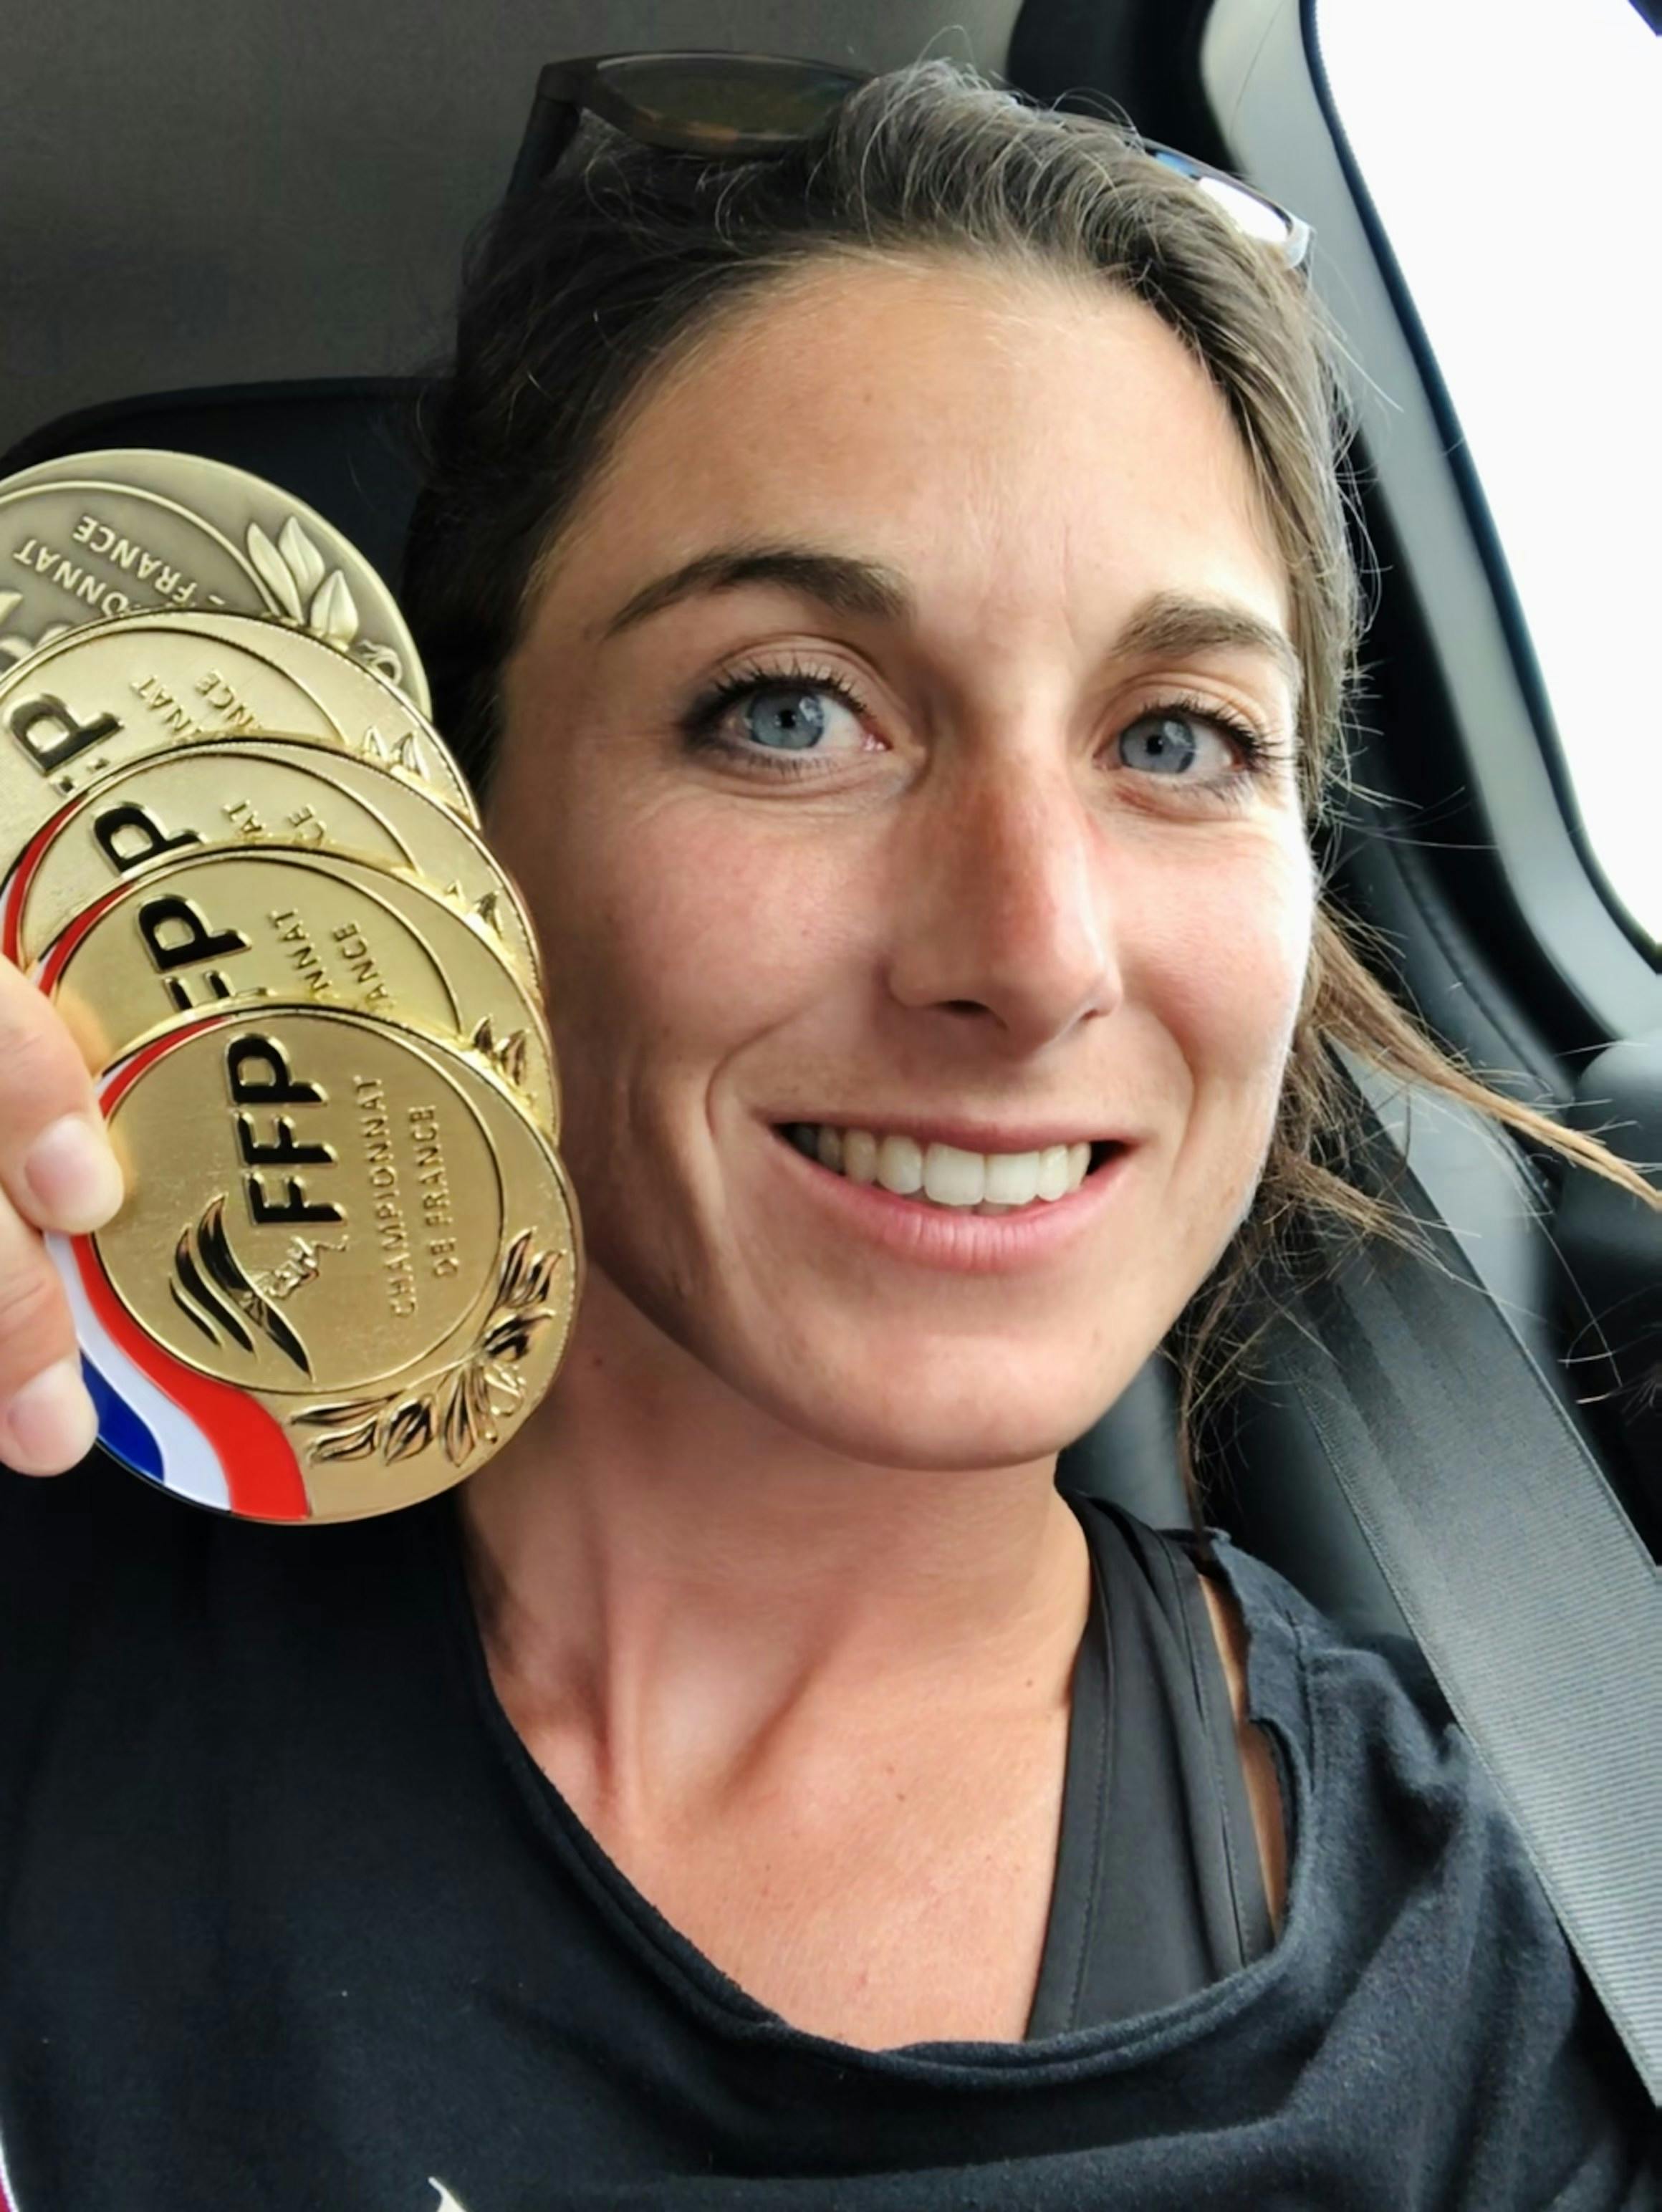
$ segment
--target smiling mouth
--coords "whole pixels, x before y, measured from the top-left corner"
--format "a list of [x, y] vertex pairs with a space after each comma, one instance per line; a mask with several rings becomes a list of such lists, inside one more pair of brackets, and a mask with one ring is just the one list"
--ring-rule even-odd
[[980, 1153], [940, 1143], [921, 1144], [911, 1137], [823, 1124], [794, 1122], [776, 1126], [776, 1133], [828, 1170], [855, 1182], [877, 1186], [892, 1195], [947, 1210], [995, 1216], [1051, 1204], [1073, 1194], [1090, 1176], [1125, 1148], [1115, 1140], [1081, 1141], [1018, 1153]]

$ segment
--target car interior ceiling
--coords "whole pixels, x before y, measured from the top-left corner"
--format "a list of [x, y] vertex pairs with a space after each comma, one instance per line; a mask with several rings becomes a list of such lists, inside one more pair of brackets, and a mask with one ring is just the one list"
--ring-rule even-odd
[[[1616, 1044], [1530, 927], [1471, 785], [1468, 744], [1428, 630], [1427, 612], [1387, 511], [1364, 482], [1361, 501], [1379, 569], [1367, 654], [1369, 684], [1355, 726], [1354, 787], [1328, 833], [1330, 880], [1341, 904], [1371, 927], [1377, 956], [1437, 1035], [1502, 1089], [1598, 1129], [1635, 1161], [1662, 1159], [1662, 1034]], [[1662, 1413], [1639, 1372], [1662, 1338], [1659, 1224], [1590, 1176], [1498, 1142], [1470, 1116], [1375, 1085], [1355, 1069], [1384, 1180], [1408, 1159], [1415, 1195], [1555, 1397], [1558, 1411], [1653, 1557], [1662, 1529]], [[284, 486], [330, 517], [385, 574], [396, 576], [415, 481], [399, 416], [421, 389], [420, 361], [371, 343], [353, 374], [229, 382], [208, 373], [184, 323], [161, 396], [119, 397], [118, 351], [104, 347], [100, 398], [47, 421], [19, 420], [4, 473], [64, 453], [125, 445], [172, 447], [229, 461]], [[921, 8], [677, 10], [673, 44], [778, 47], [776, 15], [793, 17], [792, 50], [882, 68], [924, 50], [965, 54], [1037, 97], [1098, 110], [1111, 101], [1146, 134], [1221, 165], [1245, 168], [1207, 99], [1197, 56], [1209, 0], [1032, 0], [955, 13], [948, 33]], [[1270, 1375], [1240, 1383], [1213, 1431], [1218, 1458], [1208, 1515], [1355, 1633], [1405, 1635], [1410, 1626], [1306, 1409]], [[1156, 1358], [1099, 1425], [1064, 1455], [1060, 1480], [1118, 1499], [1159, 1527], [1188, 1521], [1177, 1467], [1172, 1368]], [[542, 9], [538, 57], [666, 44], [651, 7]], [[517, 68], [501, 111], [528, 111], [536, 69]], [[1502, 613], [1525, 665], [1528, 643], [1498, 570]], [[504, 182], [515, 152], [511, 130], [493, 156]], [[1304, 208], [1321, 240], [1324, 210]]]

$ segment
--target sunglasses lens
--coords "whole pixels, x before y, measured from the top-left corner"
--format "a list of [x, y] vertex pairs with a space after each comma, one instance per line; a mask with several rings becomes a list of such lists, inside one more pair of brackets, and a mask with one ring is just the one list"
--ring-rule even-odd
[[1145, 149], [1160, 164], [1184, 176], [1251, 237], [1288, 252], [1294, 242], [1294, 227], [1283, 212], [1245, 186], [1207, 169], [1169, 149], [1150, 145]]
[[683, 143], [697, 143], [714, 150], [741, 144], [761, 152], [813, 133], [864, 76], [808, 63], [741, 56], [664, 54], [624, 57], [606, 64], [600, 74], [607, 91], [630, 107], [643, 132], [662, 131]]
[[1197, 188], [1227, 212], [1239, 228], [1253, 237], [1273, 246], [1283, 246], [1288, 238], [1288, 225], [1279, 211], [1255, 196], [1213, 177], [1197, 179]]

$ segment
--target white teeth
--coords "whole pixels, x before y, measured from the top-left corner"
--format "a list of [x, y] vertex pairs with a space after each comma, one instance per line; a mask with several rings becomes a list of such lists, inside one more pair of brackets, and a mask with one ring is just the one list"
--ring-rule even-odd
[[1038, 1196], [1053, 1201], [1065, 1195], [1068, 1187], [1069, 1157], [1068, 1146], [1061, 1145], [1045, 1148], [1039, 1155]]
[[922, 1194], [939, 1206], [978, 1206], [987, 1195], [987, 1159], [978, 1152], [959, 1152], [957, 1144], [933, 1144], [922, 1158]]
[[908, 1136], [890, 1134], [880, 1138], [863, 1129], [801, 1123], [788, 1125], [784, 1133], [810, 1159], [861, 1184], [876, 1183], [898, 1196], [920, 1197], [937, 1205], [994, 1214], [1030, 1205], [1036, 1200], [1054, 1201], [1079, 1188], [1089, 1170], [1092, 1147], [1085, 1139], [1024, 1153], [980, 1154], [935, 1141], [924, 1147]]
[[941, 1143], [930, 1143], [923, 1157], [923, 1188], [926, 1196], [938, 1204], [963, 1207], [978, 1205], [986, 1195], [986, 1158], [982, 1154], [963, 1151]]
[[1009, 1206], [1029, 1204], [1038, 1194], [1040, 1155], [1030, 1152], [987, 1157], [985, 1194], [987, 1200]]
[[863, 1184], [871, 1184], [878, 1180], [879, 1147], [876, 1139], [868, 1132], [852, 1129], [843, 1133], [843, 1173], [849, 1179]]
[[923, 1155], [921, 1148], [910, 1136], [886, 1135], [878, 1145], [876, 1180], [884, 1188], [898, 1195], [912, 1195], [923, 1187]]

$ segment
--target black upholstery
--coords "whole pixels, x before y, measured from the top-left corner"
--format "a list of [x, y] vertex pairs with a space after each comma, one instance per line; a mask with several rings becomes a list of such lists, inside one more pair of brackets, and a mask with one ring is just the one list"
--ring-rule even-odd
[[0, 477], [73, 453], [130, 447], [190, 453], [238, 466], [283, 488], [333, 523], [384, 577], [396, 583], [417, 483], [407, 425], [423, 385], [417, 380], [354, 379], [253, 385], [161, 393], [83, 410], [52, 422], [21, 441], [0, 463]]

